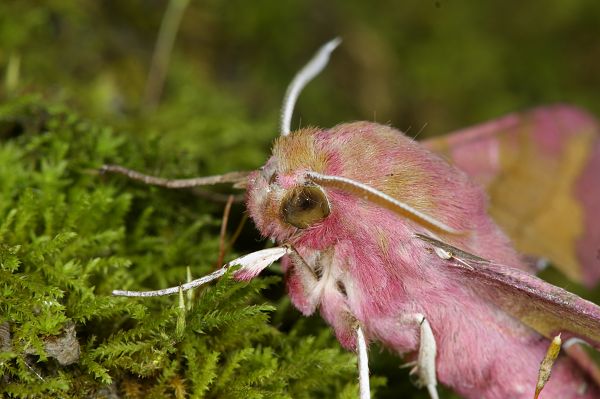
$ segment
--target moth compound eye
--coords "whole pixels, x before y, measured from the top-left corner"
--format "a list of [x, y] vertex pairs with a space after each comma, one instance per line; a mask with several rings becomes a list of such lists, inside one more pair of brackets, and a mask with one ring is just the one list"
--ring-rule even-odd
[[330, 205], [324, 192], [320, 187], [311, 185], [296, 188], [287, 193], [283, 199], [280, 212], [283, 220], [287, 223], [298, 228], [303, 229], [308, 227], [326, 218], [330, 213]]

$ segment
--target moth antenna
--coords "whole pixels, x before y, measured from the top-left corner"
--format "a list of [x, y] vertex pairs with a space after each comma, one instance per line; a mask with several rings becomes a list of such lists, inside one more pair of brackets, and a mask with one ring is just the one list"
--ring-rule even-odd
[[291, 251], [290, 246], [281, 246], [257, 251], [246, 255], [229, 262], [217, 270], [203, 277], [181, 285], [165, 289], [149, 291], [139, 291], [113, 290], [112, 295], [116, 296], [139, 297], [145, 297], [162, 296], [175, 294], [180, 291], [186, 291], [197, 287], [212, 281], [224, 275], [228, 269], [234, 266], [242, 266], [236, 271], [234, 275], [237, 279], [244, 280], [252, 279], [264, 269]]
[[338, 37], [323, 45], [306, 65], [297, 73], [288, 87], [283, 101], [280, 122], [280, 134], [285, 137], [291, 132], [290, 128], [292, 116], [295, 104], [302, 90], [306, 85], [309, 82], [322, 71], [327, 64], [331, 54], [336, 47], [341, 43], [341, 39]]
[[[233, 197], [233, 203], [240, 203], [244, 202], [245, 198], [245, 194], [229, 195], [231, 194], [224, 194], [200, 188], [195, 186], [191, 192], [195, 195], [199, 197], [213, 202], [220, 203], [225, 203], [225, 204], [229, 201], [231, 196]], [[236, 184], [233, 188], [242, 188], [240, 184]]]
[[143, 174], [137, 171], [118, 165], [103, 165], [100, 169], [100, 173], [114, 173], [123, 175], [133, 180], [140, 181], [146, 184], [164, 187], [172, 189], [178, 189], [195, 187], [207, 185], [213, 185], [223, 183], [232, 183], [237, 188], [245, 188], [247, 178], [252, 171], [246, 171], [232, 172], [220, 175], [183, 179], [169, 179]]
[[460, 234], [459, 231], [428, 215], [421, 212], [407, 204], [392, 197], [363, 183], [348, 178], [337, 176], [325, 175], [314, 172], [307, 172], [305, 176], [310, 180], [321, 185], [337, 188], [358, 195], [371, 202], [379, 204], [390, 210], [412, 219], [420, 224], [428, 227], [432, 227], [443, 232], [453, 234]]

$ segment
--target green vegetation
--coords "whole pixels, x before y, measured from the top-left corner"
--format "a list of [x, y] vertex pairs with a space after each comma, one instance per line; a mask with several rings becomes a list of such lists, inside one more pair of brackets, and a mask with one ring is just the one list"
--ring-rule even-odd
[[109, 160], [143, 165], [143, 158], [153, 157], [110, 129], [98, 127], [59, 107], [45, 107], [37, 98], [24, 98], [0, 109], [4, 141], [0, 149], [1, 214], [5, 215], [0, 226], [0, 284], [3, 333], [0, 366], [3, 393], [16, 397], [37, 396], [107, 397], [120, 392], [126, 397], [294, 397], [332, 396], [332, 392], [343, 392], [351, 398], [355, 389], [353, 374], [355, 367], [354, 357], [338, 348], [326, 330], [308, 336], [300, 323], [284, 335], [267, 322], [275, 308], [257, 295], [268, 286], [281, 282], [276, 275], [242, 284], [224, 277], [216, 285], [200, 290], [180, 310], [177, 297], [137, 300], [109, 296], [115, 287], [165, 286], [185, 279], [187, 265], [192, 265], [195, 274], [209, 273], [216, 260], [219, 222], [183, 194], [174, 194], [142, 187], [126, 190], [126, 182], [102, 178], [92, 169]]

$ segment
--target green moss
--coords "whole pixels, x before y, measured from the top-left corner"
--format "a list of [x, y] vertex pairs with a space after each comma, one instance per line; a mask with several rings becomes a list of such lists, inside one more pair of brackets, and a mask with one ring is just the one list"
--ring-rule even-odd
[[[0, 108], [0, 120], [13, 137], [3, 139], [0, 149], [0, 221], [0, 325], [4, 325], [3, 351], [0, 358], [1, 391], [11, 397], [43, 396], [66, 397], [102, 396], [114, 391], [132, 397], [313, 397], [344, 388], [354, 390], [354, 358], [337, 347], [328, 333], [317, 338], [299, 335], [295, 328], [286, 336], [268, 323], [273, 306], [258, 297], [259, 292], [281, 279], [272, 277], [241, 284], [226, 276], [215, 285], [198, 291], [182, 314], [176, 297], [139, 300], [111, 297], [111, 289], [120, 288], [174, 285], [185, 278], [185, 265], [190, 265], [195, 275], [206, 273], [213, 267], [218, 249], [215, 228], [220, 223], [195, 206], [173, 200], [172, 193], [146, 188], [127, 190], [123, 179], [104, 177], [94, 171], [106, 161], [127, 159], [133, 165], [152, 155], [149, 148], [138, 147], [123, 135], [95, 125], [62, 108], [44, 106], [44, 102], [32, 96]], [[68, 331], [73, 325], [76, 339]]]

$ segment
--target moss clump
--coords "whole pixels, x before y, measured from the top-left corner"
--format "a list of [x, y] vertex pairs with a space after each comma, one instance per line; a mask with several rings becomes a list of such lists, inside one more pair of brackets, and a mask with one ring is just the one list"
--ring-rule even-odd
[[219, 220], [204, 212], [215, 208], [198, 200], [189, 193], [175, 193], [143, 187], [119, 179], [100, 176], [95, 170], [105, 162], [127, 160], [129, 165], [143, 165], [145, 159], [151, 159], [157, 146], [141, 146], [128, 136], [88, 122], [59, 107], [49, 107], [36, 97], [26, 97], [0, 107], [0, 309], [0, 391], [7, 397], [257, 397], [330, 397], [341, 391], [347, 398], [356, 395], [354, 356], [339, 349], [327, 331], [317, 336], [305, 336], [301, 323], [285, 335], [268, 323], [273, 306], [258, 296], [262, 290], [281, 279], [273, 276], [241, 284], [226, 276], [214, 285], [197, 291], [180, 310], [177, 297], [134, 300], [109, 296], [112, 288], [172, 286], [185, 279], [188, 264], [196, 276], [210, 271], [216, 261]]

